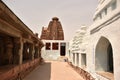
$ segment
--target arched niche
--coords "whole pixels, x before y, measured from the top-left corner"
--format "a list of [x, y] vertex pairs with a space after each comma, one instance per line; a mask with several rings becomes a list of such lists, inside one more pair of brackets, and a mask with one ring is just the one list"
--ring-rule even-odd
[[112, 72], [113, 74], [114, 70], [113, 59], [113, 51], [112, 46], [110, 42], [107, 38], [103, 37], [101, 37], [98, 42], [96, 46], [95, 53], [95, 70], [98, 71]]

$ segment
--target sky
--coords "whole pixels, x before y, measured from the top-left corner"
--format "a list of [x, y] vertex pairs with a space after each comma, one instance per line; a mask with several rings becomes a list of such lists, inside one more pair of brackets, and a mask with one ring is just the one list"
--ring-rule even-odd
[[93, 16], [98, 3], [98, 0], [2, 0], [21, 20], [35, 33], [38, 33], [40, 37], [41, 33], [42, 27], [48, 27], [49, 22], [50, 22], [53, 17], [58, 17], [60, 22], [61, 22], [64, 32], [65, 40], [69, 41], [70, 40], [71, 40], [77, 30], [81, 28], [79, 27], [83, 25], [88, 26], [90, 26], [93, 22]]

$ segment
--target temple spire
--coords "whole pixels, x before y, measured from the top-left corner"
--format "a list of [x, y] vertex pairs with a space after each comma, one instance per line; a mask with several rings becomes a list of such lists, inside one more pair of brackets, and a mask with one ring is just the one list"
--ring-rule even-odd
[[64, 34], [61, 23], [60, 24], [59, 18], [55, 17], [54, 18], [53, 16], [52, 21], [50, 21], [48, 27], [46, 28], [43, 27], [41, 35], [41, 39], [50, 40], [64, 40]]

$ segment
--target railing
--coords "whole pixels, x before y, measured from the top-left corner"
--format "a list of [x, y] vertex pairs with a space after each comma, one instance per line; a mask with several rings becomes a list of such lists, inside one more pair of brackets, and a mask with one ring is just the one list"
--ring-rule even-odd
[[17, 80], [15, 79], [19, 80], [23, 80], [21, 79], [23, 78], [31, 71], [38, 65], [40, 64], [40, 59], [39, 58], [31, 61], [29, 61], [23, 64], [14, 66], [14, 67], [4, 72], [1, 72], [0, 75], [0, 80]]

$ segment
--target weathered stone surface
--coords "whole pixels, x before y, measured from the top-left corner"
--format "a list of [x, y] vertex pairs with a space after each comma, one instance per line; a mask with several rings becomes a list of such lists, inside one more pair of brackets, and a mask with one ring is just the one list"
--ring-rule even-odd
[[43, 46], [43, 45], [42, 41], [38, 38], [38, 34], [34, 34], [17, 16], [0, 0], [0, 75], [1, 79], [0, 80], [21, 80], [24, 76], [38, 65], [39, 65], [41, 58], [41, 49]]
[[64, 40], [64, 34], [61, 23], [60, 24], [59, 18], [55, 17], [54, 18], [53, 16], [52, 21], [51, 20], [49, 24], [47, 29], [47, 27], [44, 27], [42, 28], [41, 39], [50, 40]]

